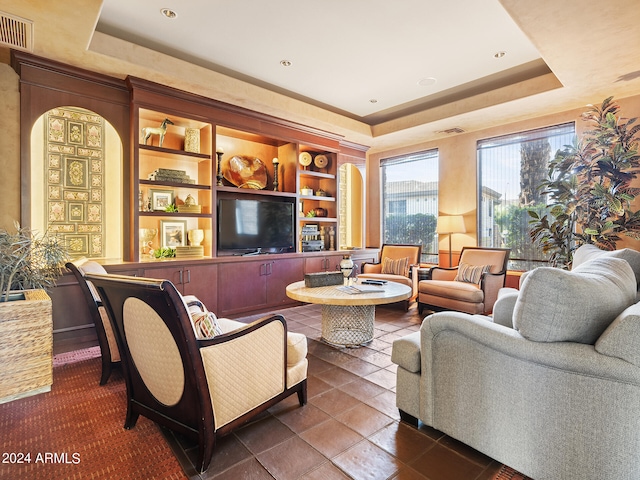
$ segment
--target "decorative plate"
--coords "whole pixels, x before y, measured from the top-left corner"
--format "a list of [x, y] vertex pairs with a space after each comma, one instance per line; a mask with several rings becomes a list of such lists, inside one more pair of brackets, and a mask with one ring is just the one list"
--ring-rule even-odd
[[224, 178], [239, 188], [244, 188], [260, 190], [265, 188], [267, 183], [267, 170], [265, 164], [258, 158], [246, 156], [234, 156], [221, 161], [221, 168]]
[[310, 153], [306, 152], [302, 152], [299, 156], [299, 162], [302, 166], [306, 167], [310, 165], [312, 162], [312, 157]]
[[329, 161], [327, 156], [323, 154], [320, 154], [315, 157], [314, 161], [314, 165], [319, 169], [324, 168], [328, 165]]

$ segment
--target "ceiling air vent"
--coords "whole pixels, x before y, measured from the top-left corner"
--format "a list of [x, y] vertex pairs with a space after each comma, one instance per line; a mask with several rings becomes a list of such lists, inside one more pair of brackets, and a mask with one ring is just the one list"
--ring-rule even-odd
[[465, 132], [462, 128], [458, 127], [454, 127], [452, 128], [446, 129], [439, 132], [439, 133], [454, 134], [464, 133]]
[[29, 51], [31, 52], [33, 48], [33, 22], [4, 12], [0, 12], [0, 45], [3, 45], [18, 49]]

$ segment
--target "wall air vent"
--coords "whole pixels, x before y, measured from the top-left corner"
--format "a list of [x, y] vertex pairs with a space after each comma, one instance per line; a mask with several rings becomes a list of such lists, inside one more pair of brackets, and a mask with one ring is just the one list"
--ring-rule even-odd
[[33, 51], [33, 22], [4, 12], [0, 12], [0, 45], [8, 46], [14, 48], [31, 52]]

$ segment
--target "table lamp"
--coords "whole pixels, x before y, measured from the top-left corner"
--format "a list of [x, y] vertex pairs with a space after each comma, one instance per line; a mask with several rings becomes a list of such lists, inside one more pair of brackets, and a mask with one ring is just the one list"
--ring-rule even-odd
[[449, 215], [445, 216], [438, 216], [437, 221], [436, 233], [441, 234], [449, 234], [449, 267], [452, 267], [452, 248], [451, 237], [453, 233], [466, 233], [466, 229], [464, 223], [464, 219], [462, 215]]

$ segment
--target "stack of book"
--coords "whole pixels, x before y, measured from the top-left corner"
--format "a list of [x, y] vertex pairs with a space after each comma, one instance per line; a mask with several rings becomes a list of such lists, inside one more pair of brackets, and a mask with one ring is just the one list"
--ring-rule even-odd
[[204, 246], [179, 246], [175, 248], [176, 252], [176, 258], [198, 258], [204, 256]]
[[161, 181], [177, 183], [195, 184], [195, 180], [191, 179], [184, 170], [169, 169], [163, 168], [158, 168], [148, 176], [148, 180], [155, 181]]

